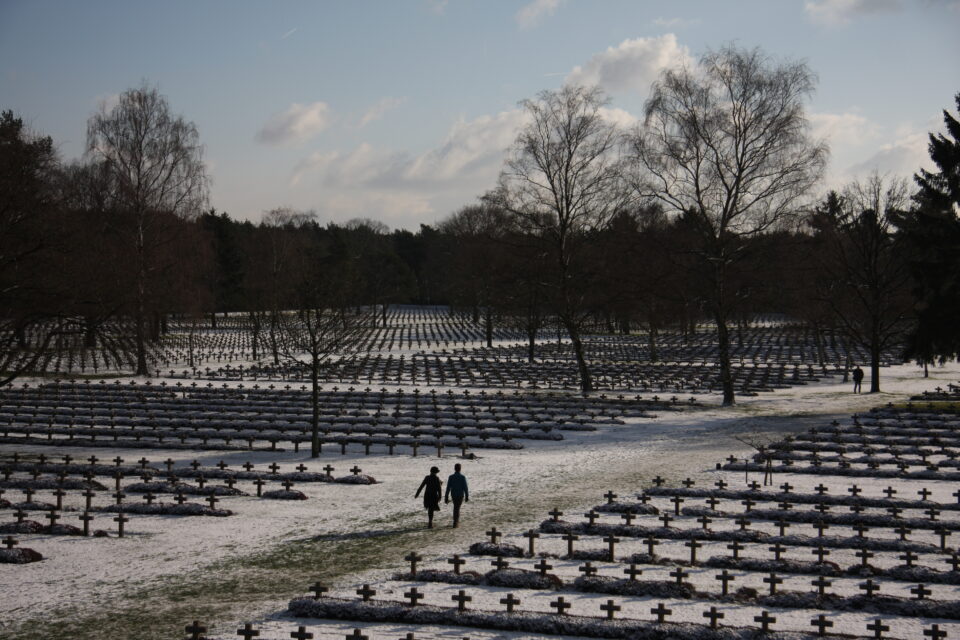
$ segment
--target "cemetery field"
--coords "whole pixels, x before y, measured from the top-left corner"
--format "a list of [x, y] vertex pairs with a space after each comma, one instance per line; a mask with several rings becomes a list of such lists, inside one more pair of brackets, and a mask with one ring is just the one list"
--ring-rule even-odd
[[[193, 619], [203, 621], [209, 638], [231, 638], [246, 620], [255, 623], [264, 638], [287, 638], [301, 624], [318, 638], [341, 638], [359, 626], [376, 639], [415, 630], [418, 637], [527, 637], [519, 631], [495, 631], [429, 622], [413, 626], [382, 622], [364, 628], [361, 622], [324, 617], [292, 618], [287, 604], [305, 595], [318, 580], [333, 595], [357, 599], [353, 592], [367, 583], [384, 598], [400, 600], [413, 583], [420, 586], [430, 603], [438, 603], [457, 591], [395, 577], [411, 569], [404, 556], [416, 550], [426, 566], [440, 568], [455, 553], [467, 558], [467, 568], [486, 573], [490, 559], [466, 551], [492, 528], [504, 532], [512, 545], [526, 545], [519, 533], [540, 527], [550, 510], [562, 510], [570, 522], [605, 502], [603, 494], [611, 490], [625, 499], [655, 483], [674, 488], [687, 478], [704, 487], [721, 478], [740, 489], [746, 473], [734, 467], [717, 472], [714, 465], [732, 455], [741, 462], [754, 451], [734, 437], [782, 439], [890, 402], [905, 406], [911, 396], [960, 379], [958, 365], [932, 369], [926, 380], [915, 366], [901, 365], [882, 369], [884, 393], [856, 395], [836, 377], [739, 399], [736, 408], [720, 409], [717, 396], [701, 396], [695, 405], [648, 407], [642, 415], [624, 415], [618, 423], [598, 421], [593, 428], [562, 431], [563, 439], [511, 437], [504, 444], [522, 442], [523, 449], [478, 446], [497, 438], [478, 440], [464, 460], [455, 442], [440, 450], [424, 445], [416, 454], [401, 445], [395, 453], [378, 440], [370, 446], [326, 444], [318, 460], [284, 442], [232, 448], [151, 445], [112, 447], [98, 440], [87, 446], [57, 447], [12, 439], [3, 445], [2, 465], [10, 465], [15, 451], [18, 464], [59, 464], [65, 452], [80, 466], [97, 464], [125, 469], [119, 480], [102, 468], [93, 479], [103, 487], [86, 499], [78, 486], [55, 498], [52, 486], [22, 496], [32, 476], [19, 466], [5, 480], [0, 522], [33, 521], [47, 526], [43, 504], [62, 499], [59, 519], [48, 532], [16, 531], [16, 548], [31, 548], [44, 556], [41, 562], [2, 565], [4, 596], [0, 601], [0, 637], [13, 639], [70, 638], [178, 638]], [[412, 495], [431, 465], [437, 464], [444, 479], [459, 460], [472, 490], [459, 528], [451, 529], [448, 505], [439, 512], [436, 529], [426, 530], [421, 501]], [[81, 526], [81, 513], [91, 513], [90, 529], [106, 531], [107, 536], [51, 535], [57, 525]], [[477, 591], [469, 608], [500, 610], [499, 600], [509, 589]], [[186, 516], [173, 510], [137, 513], [132, 505], [174, 505], [174, 495], [200, 515]], [[303, 493], [305, 500], [257, 497], [270, 491]], [[559, 571], [564, 582], [578, 576], [576, 563]], [[539, 541], [560, 558], [563, 542]], [[122, 511], [127, 517], [123, 538], [114, 519]], [[550, 612], [546, 594], [533, 607]], [[578, 595], [575, 614], [589, 615]], [[67, 477], [84, 483], [82, 467]], [[790, 473], [790, 483], [802, 484], [802, 474]], [[748, 468], [747, 477], [759, 481], [762, 473]], [[643, 546], [633, 542], [628, 553], [641, 553]], [[115, 483], [126, 495], [115, 499]], [[533, 572], [533, 557], [522, 568]], [[127, 508], [109, 510], [116, 501]], [[595, 598], [597, 607], [611, 597]]]

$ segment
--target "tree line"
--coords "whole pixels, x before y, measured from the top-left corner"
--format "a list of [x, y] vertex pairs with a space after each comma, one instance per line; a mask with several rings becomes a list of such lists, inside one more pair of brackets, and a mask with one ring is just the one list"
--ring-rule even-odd
[[[67, 340], [122, 354], [137, 374], [148, 374], [148, 353], [166, 331], [169, 318], [215, 328], [220, 313], [243, 314], [258, 358], [279, 360], [313, 350], [315, 363], [336, 349], [346, 349], [359, 327], [386, 323], [389, 304], [449, 304], [485, 327], [489, 344], [497, 324], [526, 330], [530, 360], [536, 357], [536, 337], [548, 326], [569, 339], [584, 392], [592, 391], [591, 367], [581, 339], [585, 332], [643, 333], [656, 361], [661, 330], [688, 331], [702, 319], [715, 325], [725, 405], [734, 403], [730, 348], [753, 313], [779, 311], [807, 322], [817, 339], [858, 344], [871, 354], [872, 391], [878, 391], [880, 354], [893, 347], [924, 365], [958, 356], [960, 338], [955, 326], [960, 308], [960, 124], [944, 110], [945, 133], [930, 136], [930, 155], [938, 171], [918, 171], [913, 181], [875, 174], [816, 198], [829, 150], [811, 135], [804, 104], [814, 88], [814, 75], [803, 63], [773, 60], [759, 51], [728, 47], [705, 54], [696, 65], [669, 69], [654, 83], [640, 122], [623, 127], [599, 89], [568, 86], [522, 102], [527, 121], [506, 156], [500, 178], [488, 192], [435, 225], [392, 231], [373, 219], [323, 224], [316, 212], [279, 208], [264, 213], [259, 222], [239, 221], [210, 207], [202, 147], [196, 126], [175, 114], [157, 89], [146, 85], [123, 92], [117, 105], [103, 106], [89, 118], [86, 155], [73, 163], [61, 161], [50, 138], [28, 130], [19, 116], [3, 111], [0, 127], [0, 386], [39, 366], [42, 355]], [[295, 337], [288, 320], [297, 311]]]

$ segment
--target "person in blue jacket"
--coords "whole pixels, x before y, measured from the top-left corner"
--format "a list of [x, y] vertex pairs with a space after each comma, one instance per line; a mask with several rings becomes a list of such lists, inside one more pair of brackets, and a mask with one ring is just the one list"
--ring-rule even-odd
[[469, 492], [466, 478], [461, 472], [461, 463], [456, 463], [454, 469], [454, 473], [449, 476], [445, 496], [445, 503], [449, 503], [452, 496], [453, 501], [453, 527], [458, 527], [459, 521], [461, 504], [465, 501], [469, 502]]

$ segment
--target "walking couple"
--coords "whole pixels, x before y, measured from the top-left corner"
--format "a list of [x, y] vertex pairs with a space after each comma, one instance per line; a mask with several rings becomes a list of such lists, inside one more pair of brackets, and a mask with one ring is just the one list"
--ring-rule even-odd
[[[440, 509], [440, 500], [442, 492], [442, 482], [439, 477], [439, 468], [431, 466], [430, 473], [423, 480], [415, 495], [417, 498], [424, 491], [423, 503], [428, 515], [428, 528], [433, 528], [433, 521], [434, 513]], [[466, 478], [461, 472], [461, 464], [457, 463], [454, 467], [454, 473], [448, 477], [446, 492], [444, 498], [446, 504], [453, 500], [453, 528], [458, 526], [461, 506], [464, 501], [469, 502], [469, 492]]]

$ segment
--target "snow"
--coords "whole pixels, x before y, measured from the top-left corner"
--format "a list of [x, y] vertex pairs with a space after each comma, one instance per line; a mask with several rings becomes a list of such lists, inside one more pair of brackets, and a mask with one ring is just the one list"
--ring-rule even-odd
[[[255, 485], [243, 480], [236, 485], [248, 496], [223, 497], [218, 506], [236, 514], [221, 518], [130, 515], [124, 538], [20, 535], [20, 546], [43, 553], [43, 562], [3, 566], [4, 596], [0, 601], [0, 631], [75, 607], [82, 611], [95, 602], [122, 604], [133, 592], [172, 576], [208, 571], [219, 563], [283, 544], [320, 538], [332, 541], [356, 534], [375, 536], [380, 529], [421, 527], [424, 519], [413, 491], [430, 465], [439, 464], [442, 475], [450, 472], [457, 455], [369, 455], [349, 448], [346, 456], [325, 449], [318, 462], [306, 452], [214, 452], [168, 449], [110, 449], [81, 447], [68, 450], [74, 458], [122, 456], [130, 462], [144, 456], [155, 462], [172, 457], [180, 467], [195, 459], [210, 467], [221, 459], [235, 468], [248, 461], [260, 468], [274, 461], [287, 473], [303, 462], [313, 471], [330, 462], [342, 473], [357, 463], [379, 484], [295, 483], [308, 500], [266, 500], [257, 498]], [[732, 454], [743, 460], [752, 450], [732, 438], [740, 434], [781, 436], [839, 420], [849, 425], [850, 414], [959, 380], [960, 367], [953, 363], [923, 378], [919, 369], [908, 364], [883, 370], [883, 394], [852, 395], [849, 385], [834, 379], [741, 399], [735, 408], [719, 408], [716, 398], [702, 399], [709, 407], [661, 414], [654, 418], [627, 418], [624, 425], [602, 425], [595, 431], [564, 432], [563, 441], [523, 441], [523, 450], [482, 450], [476, 460], [462, 460], [471, 488], [471, 502], [464, 505], [464, 527], [418, 549], [426, 558], [422, 566], [446, 569], [445, 558], [460, 552], [469, 561], [463, 570], [490, 571], [489, 558], [465, 556], [468, 545], [482, 540], [484, 529], [494, 525], [507, 534], [503, 540], [525, 549], [527, 541], [518, 534], [543, 522], [549, 509], [560, 506], [576, 522], [612, 488], [625, 501], [659, 474], [675, 485], [688, 476], [703, 488], [722, 478], [734, 488], [744, 488], [744, 479], [763, 481], [759, 472], [714, 471], [715, 463]], [[285, 637], [301, 623], [321, 638], [341, 638], [357, 626], [373, 637], [401, 637], [406, 631], [396, 624], [368, 625], [291, 618], [283, 613], [286, 603], [279, 593], [276, 599], [250, 604], [263, 638]], [[884, 497], [882, 489], [893, 483], [905, 500], [926, 486], [935, 501], [951, 502], [956, 485], [929, 481], [830, 477], [796, 473], [776, 473], [775, 486], [788, 481], [798, 493], [828, 482], [831, 495], [843, 495], [855, 482], [867, 497]], [[386, 599], [402, 600], [402, 590], [418, 582], [392, 582], [391, 576], [404, 568], [405, 549], [396, 549], [394, 564], [374, 567], [331, 585], [337, 593], [353, 599], [358, 584], [369, 583]], [[669, 620], [702, 623], [705, 603], [682, 600], [616, 597], [623, 610], [618, 616], [650, 620], [649, 608], [661, 601], [675, 611]], [[885, 618], [891, 638], [919, 639], [921, 623], [937, 622], [952, 636], [960, 634], [960, 623], [912, 618]], [[522, 633], [467, 630], [434, 625], [416, 628], [417, 638], [529, 637]], [[822, 612], [810, 609], [770, 610], [777, 618], [776, 629], [810, 632], [809, 620]], [[835, 625], [830, 631], [866, 635], [865, 624], [877, 614], [850, 612], [829, 615]], [[471, 608], [501, 611], [499, 601], [511, 588], [471, 589]], [[512, 589], [523, 601], [523, 609], [547, 612], [556, 592]], [[573, 615], [599, 616], [605, 594], [575, 594]], [[724, 625], [752, 626], [762, 607], [725, 607]], [[451, 607], [450, 596], [465, 586], [431, 583], [424, 589], [429, 603]], [[717, 569], [690, 569], [689, 581], [699, 590], [718, 592]], [[762, 574], [736, 571], [731, 590], [748, 585], [763, 593]], [[783, 574], [782, 591], [809, 591], [812, 576]], [[553, 573], [572, 582], [582, 562], [552, 559]], [[557, 536], [545, 534], [537, 542], [538, 550], [563, 555], [567, 544]], [[678, 540], [660, 545], [657, 554], [683, 560], [690, 553]], [[832, 594], [856, 595], [858, 578], [833, 578]], [[642, 579], [670, 581], [671, 566], [644, 565]], [[4, 445], [4, 453], [54, 454], [53, 448], [35, 445]], [[937, 601], [957, 600], [957, 585], [928, 585]], [[617, 545], [618, 558], [647, 550], [639, 540], [624, 540]], [[884, 581], [884, 594], [909, 597], [909, 582]], [[870, 564], [883, 568], [903, 564], [890, 552], [877, 552]], [[91, 528], [115, 531], [112, 515], [95, 513]], [[946, 570], [940, 555], [921, 553], [916, 564]], [[724, 543], [705, 542], [697, 557], [727, 554]], [[846, 566], [860, 562], [848, 552], [835, 551], [827, 560]], [[768, 558], [767, 544], [747, 545], [744, 557]], [[783, 557], [810, 562], [809, 548], [794, 547]], [[939, 544], [929, 530], [915, 530], [909, 540]], [[603, 541], [582, 536], [577, 549], [604, 549]], [[817, 535], [809, 524], [793, 523], [787, 534]], [[64, 506], [80, 508], [84, 502], [78, 491], [69, 491]], [[231, 621], [211, 631], [231, 638], [238, 624]], [[601, 575], [616, 575], [619, 567], [595, 561]], [[510, 559], [512, 567], [532, 570], [533, 559]], [[753, 527], [775, 535], [775, 523], [757, 521]], [[827, 535], [855, 535], [847, 527], [833, 525]], [[650, 503], [672, 514], [672, 504], [658, 497]], [[724, 500], [720, 510], [739, 511], [739, 501]], [[698, 526], [692, 517], [683, 517], [671, 526]], [[617, 514], [603, 514], [598, 522], [622, 523]], [[19, 502], [21, 491], [8, 488], [4, 498]], [[939, 518], [956, 522], [960, 512], [944, 511]], [[81, 525], [75, 515], [65, 514], [61, 524]], [[443, 508], [437, 522], [445, 528], [450, 510]], [[105, 507], [112, 499], [101, 493], [94, 503]], [[895, 539], [895, 534], [879, 530], [869, 535]], [[36, 500], [50, 501], [50, 491], [39, 491]], [[701, 506], [704, 499], [688, 499], [684, 506]], [[710, 526], [719, 532], [730, 525], [718, 522]], [[1, 521], [10, 521], [10, 509], [3, 509]], [[926, 517], [910, 511], [904, 517]]]

